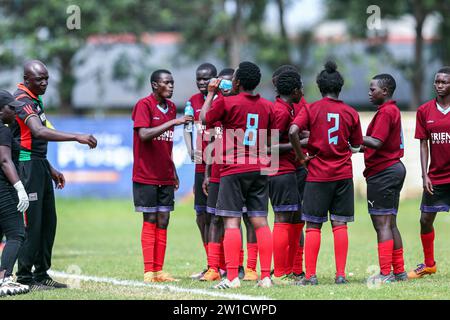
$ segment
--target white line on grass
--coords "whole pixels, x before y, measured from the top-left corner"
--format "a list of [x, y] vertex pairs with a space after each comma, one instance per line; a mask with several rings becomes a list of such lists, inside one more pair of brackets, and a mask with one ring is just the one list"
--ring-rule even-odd
[[270, 298], [263, 296], [254, 296], [228, 293], [224, 293], [201, 289], [194, 289], [178, 287], [173, 285], [169, 285], [147, 284], [139, 281], [123, 280], [112, 278], [101, 277], [81, 275], [73, 274], [69, 274], [64, 272], [54, 271], [47, 272], [52, 276], [76, 280], [97, 282], [110, 284], [118, 286], [141, 287], [153, 288], [160, 290], [167, 290], [172, 292], [181, 293], [195, 294], [221, 298], [241, 300], [271, 300]]

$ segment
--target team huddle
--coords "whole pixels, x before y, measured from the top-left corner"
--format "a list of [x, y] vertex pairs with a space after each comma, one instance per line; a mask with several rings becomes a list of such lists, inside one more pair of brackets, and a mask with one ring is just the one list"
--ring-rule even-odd
[[[416, 269], [405, 272], [402, 240], [396, 219], [406, 170], [400, 159], [405, 154], [400, 111], [393, 98], [396, 87], [396, 80], [390, 74], [380, 74], [373, 77], [369, 85], [369, 99], [377, 109], [364, 137], [362, 131], [358, 112], [338, 98], [345, 81], [333, 61], [329, 61], [317, 77], [316, 82], [323, 98], [308, 105], [303, 95], [303, 83], [298, 70], [292, 65], [281, 66], [273, 74], [272, 81], [275, 88], [275, 102], [268, 101], [255, 92], [261, 80], [260, 68], [252, 62], [242, 62], [236, 70], [227, 68], [218, 73], [214, 65], [205, 62], [196, 69], [196, 81], [199, 92], [187, 101], [184, 117], [176, 118], [176, 107], [170, 100], [174, 90], [174, 81], [170, 71], [161, 69], [151, 75], [152, 94], [138, 101], [133, 110], [134, 137], [133, 195], [136, 212], [144, 213], [141, 237], [145, 282], [170, 282], [179, 280], [163, 270], [170, 212], [174, 210], [174, 193], [180, 184], [172, 158], [174, 126], [184, 125], [184, 136], [189, 155], [195, 164], [194, 205], [196, 220], [207, 257], [205, 270], [190, 277], [202, 281], [220, 281], [212, 287], [218, 289], [239, 288], [242, 281], [256, 281], [259, 287], [267, 288], [276, 285], [318, 285], [317, 259], [321, 247], [321, 225], [330, 219], [333, 232], [336, 270], [335, 284], [347, 284], [346, 269], [348, 249], [348, 223], [354, 221], [354, 200], [352, 154], [360, 152], [364, 154], [368, 209], [377, 236], [380, 273], [370, 280], [386, 283], [423, 277], [437, 272], [434, 256], [434, 223], [437, 212], [450, 210], [450, 126], [450, 67], [443, 67], [436, 74], [434, 84], [437, 97], [418, 108], [415, 138], [420, 140], [423, 192], [420, 221], [424, 260]], [[247, 265], [243, 265], [244, 257], [241, 217], [247, 230]], [[275, 215], [272, 231], [268, 222], [269, 198]], [[256, 273], [259, 255], [260, 274]]]

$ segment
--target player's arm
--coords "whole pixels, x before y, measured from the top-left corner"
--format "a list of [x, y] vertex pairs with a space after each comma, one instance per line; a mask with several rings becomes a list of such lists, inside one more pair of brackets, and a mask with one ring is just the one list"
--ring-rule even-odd
[[25, 123], [29, 128], [33, 136], [33, 137], [44, 140], [49, 141], [75, 141], [81, 144], [87, 144], [91, 148], [95, 148], [97, 145], [97, 141], [95, 137], [89, 134], [81, 134], [69, 133], [56, 130], [50, 129], [43, 125], [37, 115], [30, 115], [25, 121]]
[[203, 124], [206, 124], [206, 114], [208, 113], [211, 108], [214, 97], [216, 93], [219, 89], [218, 88], [221, 81], [221, 78], [214, 78], [209, 81], [208, 88], [208, 94], [202, 107], [200, 114], [200, 118]]
[[383, 144], [383, 143], [381, 140], [374, 138], [370, 136], [364, 136], [363, 139], [363, 145], [364, 147], [368, 147], [374, 149], [380, 149]]
[[422, 175], [423, 183], [423, 187], [426, 192], [432, 195], [433, 195], [434, 189], [433, 191], [433, 186], [431, 180], [428, 175], [427, 168], [428, 170], [429, 151], [428, 140], [426, 139], [420, 139], [420, 156]]
[[57, 170], [48, 162], [51, 175], [53, 181], [54, 181], [56, 190], [57, 189], [63, 189], [65, 186], [65, 178], [63, 174]]
[[178, 190], [180, 183], [176, 168], [176, 167], [173, 161], [172, 161], [174, 173], [175, 185], [175, 190]]
[[295, 123], [290, 126], [289, 133], [289, 139], [291, 143], [293, 149], [296, 155], [297, 159], [301, 160], [299, 161], [304, 161], [305, 157], [305, 156], [302, 150], [302, 147], [299, 134], [300, 133], [300, 129]]
[[26, 211], [29, 205], [29, 200], [27, 194], [23, 185], [19, 177], [14, 164], [11, 157], [11, 148], [8, 146], [0, 145], [0, 164], [1, 168], [9, 182], [13, 185], [17, 192], [19, 200], [18, 204], [17, 209], [22, 212]]
[[168, 121], [167, 122], [156, 127], [142, 128], [144, 127], [138, 128], [138, 134], [140, 139], [144, 142], [149, 141], [154, 138], [159, 136], [163, 133], [171, 128], [171, 127], [186, 124], [193, 121], [193, 117], [191, 116], [184, 116], [179, 118]]

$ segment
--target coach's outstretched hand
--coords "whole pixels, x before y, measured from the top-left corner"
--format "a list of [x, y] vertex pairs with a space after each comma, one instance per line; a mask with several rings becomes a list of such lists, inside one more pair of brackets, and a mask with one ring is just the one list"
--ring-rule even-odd
[[92, 149], [96, 147], [97, 145], [97, 140], [94, 136], [89, 134], [84, 134], [86, 135], [77, 135], [77, 142], [79, 142], [81, 144], [87, 144]]

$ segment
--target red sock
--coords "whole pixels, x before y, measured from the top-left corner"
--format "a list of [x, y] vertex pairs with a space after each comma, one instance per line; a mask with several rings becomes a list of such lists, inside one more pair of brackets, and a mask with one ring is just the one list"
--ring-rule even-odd
[[258, 249], [260, 256], [261, 279], [264, 279], [266, 277], [270, 277], [270, 273], [272, 258], [273, 251], [272, 234], [269, 226], [265, 226], [257, 229], [255, 231], [257, 239]]
[[225, 258], [227, 270], [227, 278], [231, 281], [238, 277], [239, 255], [242, 244], [241, 234], [239, 228], [225, 228], [225, 237], [223, 242], [225, 254]]
[[226, 269], [225, 256], [223, 242], [223, 238], [220, 244], [220, 253], [219, 264], [219, 268], [225, 271]]
[[288, 259], [289, 251], [289, 232], [291, 228], [291, 224], [287, 223], [278, 223], [278, 222], [274, 224], [273, 233], [273, 247], [274, 269], [274, 277], [280, 277], [284, 275], [287, 268], [286, 263]]
[[311, 228], [306, 230], [305, 235], [305, 258], [306, 278], [309, 279], [312, 275], [316, 275], [316, 270], [317, 260], [320, 248], [321, 238], [321, 229], [315, 229]]
[[299, 245], [297, 249], [296, 256], [295, 254], [294, 264], [292, 272], [296, 274], [300, 274], [303, 273], [303, 257], [304, 247], [300, 245]]
[[216, 271], [218, 271], [220, 263], [221, 245], [220, 243], [209, 242], [208, 245], [208, 266]]
[[247, 268], [249, 269], [256, 270], [257, 263], [258, 247], [257, 243], [247, 243]]
[[394, 240], [392, 239], [384, 242], [378, 243], [378, 253], [380, 268], [380, 273], [384, 275], [386, 275], [390, 274], [391, 270], [391, 266], [393, 261]]
[[144, 272], [154, 272], [154, 253], [156, 233], [156, 224], [147, 222], [144, 222], [142, 228], [141, 239], [141, 243], [143, 255], [144, 267]]
[[203, 243], [204, 248], [207, 258], [208, 256], [208, 243]]
[[347, 227], [348, 226], [344, 225], [333, 227], [334, 245], [335, 254], [336, 272], [336, 277], [341, 276], [345, 277], [345, 270], [348, 251], [348, 238]]
[[403, 248], [398, 248], [400, 249], [394, 249], [393, 252], [393, 259], [392, 261], [394, 274], [399, 274], [405, 272], [404, 265]]
[[289, 254], [287, 264], [286, 274], [290, 274], [290, 273], [294, 272], [294, 265], [297, 259], [298, 250], [300, 245], [299, 244], [301, 233], [304, 225], [303, 223], [299, 224], [295, 223], [297, 224], [291, 224], [291, 229], [289, 235]]
[[243, 266], [244, 256], [244, 252], [243, 248], [240, 249], [239, 262], [239, 267]]
[[153, 271], [161, 271], [163, 268], [165, 256], [167, 240], [167, 229], [164, 229], [156, 228], [156, 242], [154, 256], [154, 262], [155, 270]]
[[431, 267], [434, 266], [435, 262], [434, 257], [434, 247], [435, 231], [433, 230], [432, 232], [425, 234], [421, 234], [421, 239], [423, 248], [425, 263], [427, 267]]

